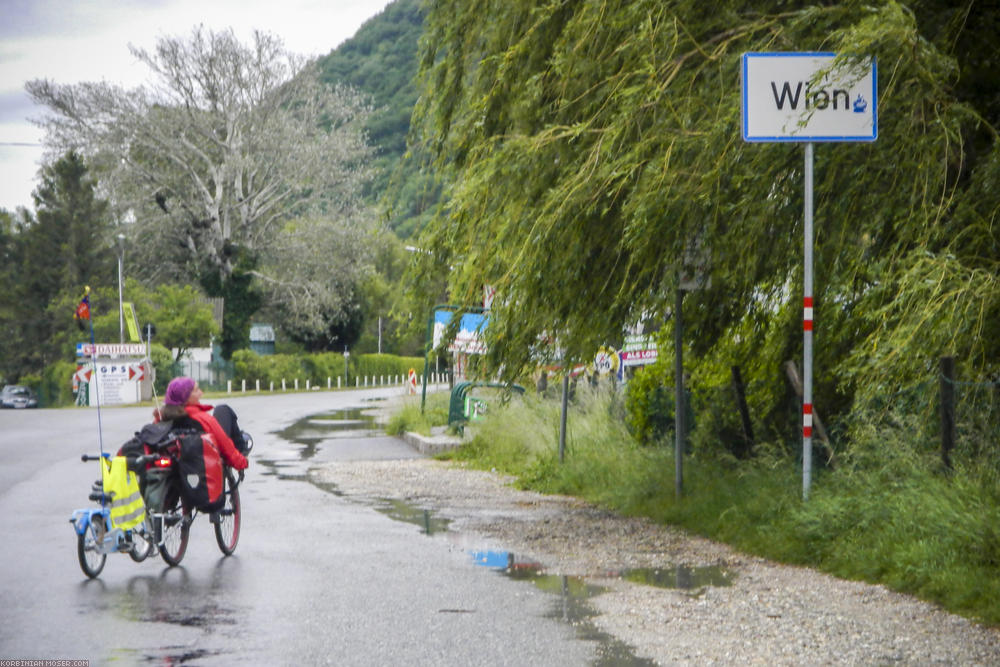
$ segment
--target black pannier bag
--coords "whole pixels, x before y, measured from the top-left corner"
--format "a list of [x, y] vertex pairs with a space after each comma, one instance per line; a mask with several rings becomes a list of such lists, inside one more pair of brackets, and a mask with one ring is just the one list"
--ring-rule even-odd
[[122, 446], [119, 454], [125, 456], [129, 462], [129, 468], [137, 473], [141, 490], [147, 511], [157, 513], [163, 511], [169, 489], [169, 470], [154, 468], [149, 466], [137, 465], [136, 460], [141, 456], [164, 449], [174, 438], [175, 434], [171, 434], [172, 426], [171, 422], [157, 422], [147, 424]]
[[212, 436], [206, 433], [189, 433], [181, 436], [179, 440], [180, 448], [178, 455], [181, 493], [186, 500], [200, 511], [209, 512], [216, 511], [224, 505], [223, 484], [223, 464], [220, 451]]

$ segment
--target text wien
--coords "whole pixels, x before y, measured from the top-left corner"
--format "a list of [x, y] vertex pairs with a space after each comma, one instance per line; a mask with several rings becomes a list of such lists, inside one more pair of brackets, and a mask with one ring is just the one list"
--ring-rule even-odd
[[[780, 95], [776, 83], [772, 81], [771, 86], [775, 101], [778, 110], [782, 110], [787, 101], [791, 110], [797, 110], [801, 99], [806, 109], [813, 108], [823, 110], [832, 106], [834, 110], [841, 109], [840, 102], [844, 110], [851, 110], [849, 93], [842, 89], [822, 90], [813, 91], [803, 82], [798, 82], [794, 90], [788, 81], [784, 82], [781, 88]], [[802, 94], [805, 87], [805, 95]]]

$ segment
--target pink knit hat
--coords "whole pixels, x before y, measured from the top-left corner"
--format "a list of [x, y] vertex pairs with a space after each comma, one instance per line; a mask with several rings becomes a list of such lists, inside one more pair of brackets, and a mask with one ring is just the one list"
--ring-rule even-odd
[[172, 379], [167, 388], [164, 399], [164, 403], [168, 405], [185, 405], [196, 384], [192, 378], [183, 376]]

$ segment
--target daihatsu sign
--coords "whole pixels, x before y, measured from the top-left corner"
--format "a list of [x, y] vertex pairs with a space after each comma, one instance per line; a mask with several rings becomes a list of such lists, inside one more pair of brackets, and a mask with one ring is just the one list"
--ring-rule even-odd
[[751, 142], [869, 142], [877, 139], [877, 89], [876, 65], [874, 59], [855, 60], [835, 65], [836, 55], [832, 53], [744, 53], [742, 65], [742, 102], [743, 140]]

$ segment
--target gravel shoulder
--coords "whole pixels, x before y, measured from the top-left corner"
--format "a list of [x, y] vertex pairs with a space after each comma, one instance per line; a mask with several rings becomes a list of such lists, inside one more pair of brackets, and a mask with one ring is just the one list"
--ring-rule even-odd
[[[599, 614], [592, 622], [600, 629], [631, 646], [636, 655], [666, 665], [745, 664], [790, 665], [1000, 665], [1000, 630], [984, 627], [913, 598], [874, 585], [842, 580], [804, 568], [785, 566], [737, 552], [729, 547], [642, 519], [625, 518], [572, 498], [515, 490], [507, 477], [428, 459], [403, 460], [329, 463], [311, 473], [323, 482], [335, 484], [346, 497], [361, 500], [388, 498], [403, 500], [452, 520], [451, 529], [477, 535], [518, 555], [541, 563], [547, 573], [581, 577], [608, 590], [590, 601]], [[673, 568], [678, 566], [723, 568], [732, 578], [732, 585], [691, 590], [662, 588], [633, 583], [620, 577], [623, 571], [635, 568]]]

